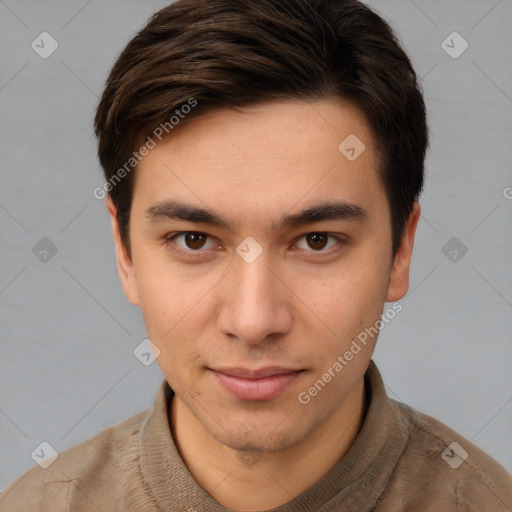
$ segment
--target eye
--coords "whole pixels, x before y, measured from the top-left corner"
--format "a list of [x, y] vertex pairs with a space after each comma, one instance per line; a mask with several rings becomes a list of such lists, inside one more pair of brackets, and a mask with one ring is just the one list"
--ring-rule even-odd
[[[206, 249], [210, 249], [215, 247], [215, 245], [211, 240], [208, 248], [208, 235], [198, 232], [183, 232], [166, 237], [166, 243], [175, 245], [174, 249], [178, 252], [190, 254], [196, 252], [205, 252]], [[181, 244], [177, 242], [181, 240]]]
[[[302, 236], [299, 240], [305, 240], [307, 247], [300, 247], [300, 243], [296, 244], [299, 249], [304, 250], [315, 252], [326, 253], [337, 252], [339, 249], [339, 247], [333, 251], [329, 249], [338, 246], [344, 242], [343, 237], [332, 235], [327, 233], [319, 232], [311, 232], [313, 233], [308, 233]], [[332, 243], [329, 245], [329, 237]]]
[[[166, 246], [175, 252], [187, 256], [202, 256], [210, 249], [214, 249], [218, 246], [209, 235], [201, 232], [188, 231], [168, 235], [165, 239]], [[321, 256], [335, 253], [340, 251], [342, 246], [346, 241], [342, 236], [321, 232], [312, 232], [304, 234], [300, 237], [295, 245], [300, 251], [305, 251], [314, 256]]]

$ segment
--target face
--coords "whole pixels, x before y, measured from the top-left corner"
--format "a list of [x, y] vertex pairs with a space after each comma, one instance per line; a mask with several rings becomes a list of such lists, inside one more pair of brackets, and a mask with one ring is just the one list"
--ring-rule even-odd
[[[383, 311], [385, 301], [396, 301], [406, 293], [413, 238], [419, 212], [417, 204], [407, 226], [400, 251], [392, 261], [390, 211], [378, 171], [378, 155], [371, 132], [359, 110], [340, 99], [313, 102], [276, 102], [248, 108], [243, 113], [224, 109], [190, 124], [151, 150], [136, 169], [130, 224], [131, 259], [121, 245], [114, 209], [110, 203], [121, 279], [128, 299], [142, 309], [148, 336], [160, 352], [157, 362], [180, 402], [214, 438], [232, 449], [278, 451], [302, 441], [339, 411], [355, 386], [361, 382], [377, 339], [370, 337], [350, 359], [344, 356], [364, 329], [374, 327]], [[366, 146], [353, 145], [338, 147], [352, 133]]]

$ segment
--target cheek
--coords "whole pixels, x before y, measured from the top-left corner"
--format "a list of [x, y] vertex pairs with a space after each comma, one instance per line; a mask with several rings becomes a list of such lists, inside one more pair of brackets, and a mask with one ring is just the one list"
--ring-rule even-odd
[[137, 271], [137, 283], [142, 313], [148, 337], [160, 349], [160, 356], [156, 359], [163, 372], [168, 372], [168, 376], [189, 374], [198, 366], [197, 358], [204, 353], [205, 347], [200, 345], [204, 338], [205, 330], [213, 315], [211, 294], [219, 280], [219, 276], [214, 272], [199, 272], [169, 263], [162, 258], [155, 258], [153, 254], [145, 254], [141, 252], [135, 260]]
[[376, 314], [380, 314], [386, 293], [388, 277], [381, 264], [353, 265], [336, 269], [328, 274], [324, 274], [314, 279], [310, 277], [302, 278], [302, 284], [298, 293], [303, 299], [320, 318], [325, 318], [327, 324], [344, 324], [367, 319], [371, 319]]
[[[319, 368], [329, 367], [341, 355], [351, 349], [359, 354], [356, 358], [363, 366], [370, 357], [377, 337], [364, 335], [380, 318], [383, 309], [388, 277], [382, 262], [368, 262], [364, 265], [347, 265], [344, 269], [338, 268], [329, 275], [316, 280], [314, 285], [311, 284], [313, 280], [303, 278], [303, 286], [298, 295], [305, 298], [304, 301], [313, 313], [311, 323], [306, 328], [312, 332], [311, 336], [324, 331], [327, 336], [320, 336], [318, 342], [324, 346], [319, 353]], [[352, 343], [358, 339], [365, 343], [358, 342], [360, 349]], [[359, 365], [351, 364], [352, 369]]]
[[139, 295], [141, 300], [141, 308], [148, 338], [157, 346], [160, 352], [156, 360], [158, 365], [170, 383], [175, 387], [181, 382], [189, 381], [191, 377], [191, 371], [195, 367], [194, 358], [200, 349], [198, 345], [201, 339], [201, 329], [196, 317], [199, 308], [194, 307], [200, 299], [202, 295], [191, 293], [185, 294], [181, 292], [181, 283], [167, 282], [163, 276], [149, 272], [147, 268], [142, 281], [141, 279]]
[[179, 320], [187, 314], [201, 298], [203, 285], [188, 272], [181, 267], [171, 263], [164, 249], [151, 247], [134, 250], [133, 258], [138, 292], [142, 311], [148, 327], [156, 331], [160, 337], [175, 325], [179, 326]]

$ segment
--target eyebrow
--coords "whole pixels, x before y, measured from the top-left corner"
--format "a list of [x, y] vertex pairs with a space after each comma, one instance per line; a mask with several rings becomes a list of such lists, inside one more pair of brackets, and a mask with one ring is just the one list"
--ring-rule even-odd
[[[365, 221], [368, 217], [368, 212], [363, 206], [343, 201], [330, 201], [311, 206], [297, 213], [283, 215], [279, 221], [272, 224], [271, 231], [275, 231], [289, 227], [294, 227], [324, 221]], [[145, 209], [146, 218], [151, 221], [168, 220], [178, 220], [196, 223], [202, 223], [224, 228], [233, 232], [233, 225], [228, 219], [212, 210], [173, 200], [167, 200]]]

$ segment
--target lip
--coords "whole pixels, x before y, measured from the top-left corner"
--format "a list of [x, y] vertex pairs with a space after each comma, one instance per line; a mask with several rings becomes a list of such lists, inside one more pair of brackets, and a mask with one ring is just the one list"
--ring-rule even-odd
[[223, 368], [211, 370], [222, 386], [231, 394], [240, 400], [253, 401], [262, 401], [269, 400], [276, 397], [294, 382], [300, 376], [303, 371], [302, 369], [285, 368], [273, 366], [252, 370], [241, 368]]

